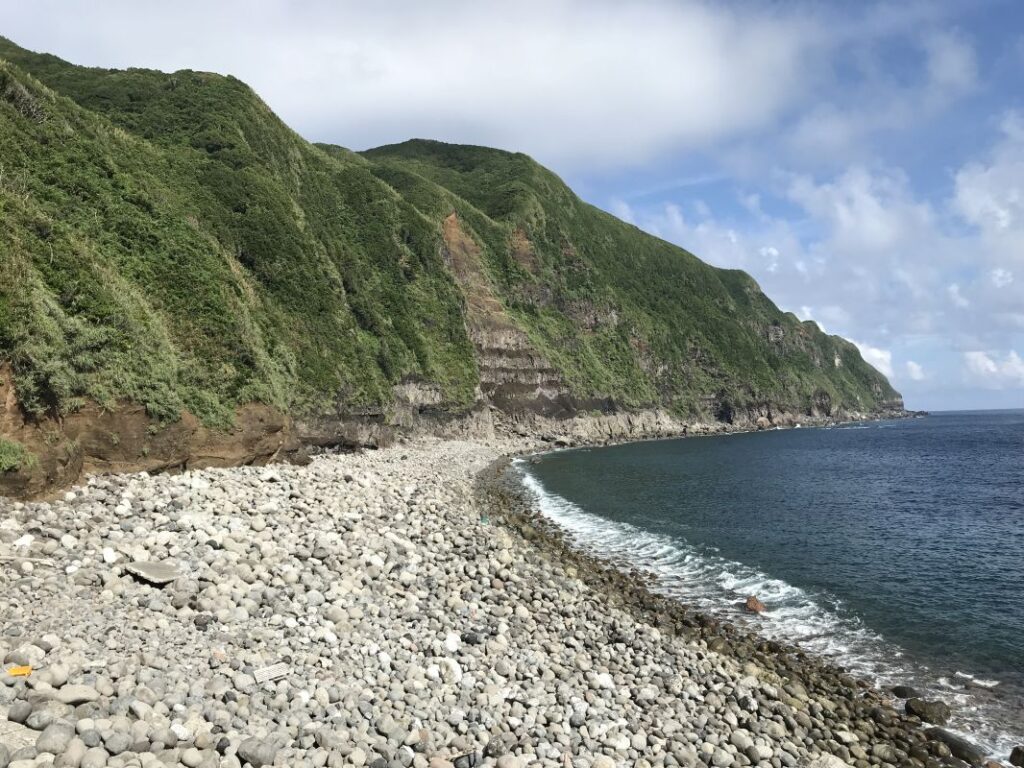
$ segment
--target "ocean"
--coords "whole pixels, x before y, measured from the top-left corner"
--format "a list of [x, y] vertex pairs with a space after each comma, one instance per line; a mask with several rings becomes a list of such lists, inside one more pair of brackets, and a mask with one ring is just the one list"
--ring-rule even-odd
[[[604, 448], [562, 450], [514, 465], [545, 515], [557, 522], [576, 545], [596, 555], [648, 570], [657, 575], [657, 589], [703, 610], [749, 626], [765, 636], [793, 642], [881, 685], [907, 684], [949, 703], [955, 712], [950, 727], [1005, 759], [1013, 745], [1024, 743], [1024, 411], [942, 412], [923, 418], [637, 443]], [[761, 616], [746, 615], [737, 604], [753, 593], [769, 607]]]

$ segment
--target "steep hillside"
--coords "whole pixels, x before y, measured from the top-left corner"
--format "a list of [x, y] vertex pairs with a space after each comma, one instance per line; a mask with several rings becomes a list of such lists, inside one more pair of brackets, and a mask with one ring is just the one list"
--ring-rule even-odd
[[[420, 207], [419, 177], [425, 177], [471, 203], [488, 219], [485, 226], [469, 221], [481, 238], [486, 266], [509, 313], [562, 374], [569, 392], [578, 399], [599, 398], [626, 408], [666, 403], [683, 413], [711, 413], [728, 421], [734, 413], [770, 406], [799, 413], [841, 407], [865, 410], [899, 398], [884, 378], [862, 360], [854, 345], [778, 309], [745, 272], [712, 268], [688, 252], [653, 237], [578, 199], [556, 176], [524, 155], [483, 148], [447, 145], [438, 142], [412, 141], [364, 153], [377, 164], [373, 171]], [[424, 214], [436, 217], [427, 199]]]
[[581, 202], [557, 177], [522, 154], [420, 141], [359, 153], [307, 142], [285, 126], [247, 86], [233, 78], [198, 72], [116, 71], [76, 67], [51, 56], [30, 53], [0, 38], [0, 420], [0, 489], [27, 493], [74, 476], [80, 469], [261, 460], [306, 438], [322, 442], [359, 441], [370, 430], [419, 418], [448, 422], [489, 403], [513, 415], [526, 412], [561, 417], [581, 412], [664, 408], [683, 418], [741, 420], [781, 413], [870, 412], [899, 405], [898, 394], [848, 343], [778, 310], [745, 273], [712, 269], [693, 256]]

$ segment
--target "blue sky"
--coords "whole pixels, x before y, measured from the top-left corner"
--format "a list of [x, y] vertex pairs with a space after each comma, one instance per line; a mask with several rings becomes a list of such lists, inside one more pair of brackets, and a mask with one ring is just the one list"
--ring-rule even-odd
[[4, 34], [22, 45], [89, 65], [204, 69], [233, 74], [249, 82], [284, 119], [306, 137], [360, 149], [413, 137], [482, 144], [528, 152], [560, 174], [585, 199], [718, 265], [746, 269], [779, 305], [855, 341], [868, 359], [887, 374], [912, 408], [1024, 407], [1024, 4], [1014, 0], [913, 3], [735, 2], [731, 3], [583, 0], [406, 3], [286, 2], [157, 3], [0, 0]]

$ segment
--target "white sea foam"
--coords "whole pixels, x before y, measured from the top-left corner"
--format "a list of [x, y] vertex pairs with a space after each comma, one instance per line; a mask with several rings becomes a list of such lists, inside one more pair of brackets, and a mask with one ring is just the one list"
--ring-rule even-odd
[[953, 675], [956, 677], [967, 680], [970, 685], [985, 688], [993, 688], [999, 685], [1002, 681], [979, 678], [971, 674], [957, 670]]
[[[842, 666], [854, 674], [885, 686], [912, 681], [945, 691], [944, 698], [959, 705], [964, 716], [955, 724], [957, 732], [1006, 757], [1014, 741], [1003, 729], [990, 722], [987, 713], [974, 706], [962, 684], [954, 684], [946, 677], [935, 678], [926, 667], [910, 661], [904, 651], [867, 627], [857, 616], [844, 610], [843, 602], [834, 596], [814, 594], [744, 564], [721, 557], [713, 546], [699, 549], [677, 538], [653, 533], [624, 522], [612, 521], [590, 513], [557, 494], [550, 493], [527, 469], [522, 459], [515, 462], [525, 488], [531, 493], [542, 516], [555, 523], [574, 546], [596, 557], [646, 571], [654, 577], [653, 589], [710, 614], [725, 615], [734, 623], [746, 625], [763, 637], [792, 643]], [[739, 610], [739, 603], [748, 595], [757, 595], [769, 608], [755, 618]], [[971, 685], [988, 688], [998, 685], [999, 681], [979, 679], [958, 671], [955, 676], [968, 680]], [[871, 426], [860, 425], [848, 428], [863, 429]]]
[[773, 639], [799, 643], [806, 650], [831, 658], [856, 673], [885, 681], [898, 682], [906, 672], [900, 664], [894, 663], [902, 654], [889, 652], [887, 661], [876, 652], [885, 642], [854, 618], [844, 618], [824, 608], [806, 591], [751, 567], [690, 546], [669, 536], [648, 532], [627, 523], [612, 521], [588, 513], [562, 497], [547, 492], [536, 478], [524, 470], [523, 483], [536, 499], [539, 510], [547, 518], [556, 523], [576, 546], [603, 559], [626, 562], [654, 574], [656, 590], [710, 613], [729, 612], [731, 620], [742, 623], [749, 620], [734, 605], [754, 593], [770, 607], [758, 617], [756, 628], [759, 634]]

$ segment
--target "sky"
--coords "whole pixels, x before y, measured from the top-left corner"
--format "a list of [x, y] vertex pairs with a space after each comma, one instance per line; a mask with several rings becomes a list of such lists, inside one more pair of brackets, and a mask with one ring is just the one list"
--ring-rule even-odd
[[0, 0], [0, 33], [21, 45], [90, 66], [209, 70], [234, 75], [250, 84], [283, 119], [306, 138], [361, 149], [416, 137], [485, 145], [526, 152], [558, 173], [585, 200], [716, 265], [745, 269], [779, 306], [853, 341], [904, 395], [908, 407], [927, 410], [1024, 407], [1024, 3], [1014, 0], [834, 3], [745, 0], [741, 2], [566, 0], [383, 2], [300, 0], [151, 2], [147, 0]]

